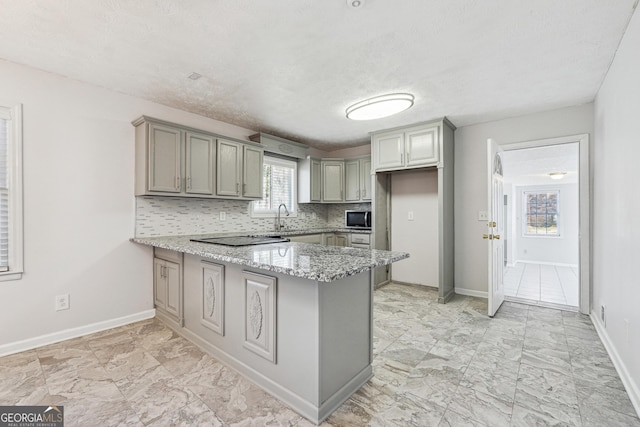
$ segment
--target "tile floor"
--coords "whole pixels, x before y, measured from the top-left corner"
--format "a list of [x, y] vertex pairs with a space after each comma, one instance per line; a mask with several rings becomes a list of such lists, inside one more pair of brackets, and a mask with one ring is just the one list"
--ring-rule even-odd
[[578, 307], [579, 303], [579, 289], [578, 269], [574, 267], [524, 263], [518, 263], [505, 269], [504, 283], [505, 287], [505, 296], [539, 302]]
[[[506, 302], [493, 319], [486, 317], [486, 300], [458, 295], [447, 305], [436, 304], [437, 292], [433, 289], [391, 284], [375, 292], [375, 341], [374, 378], [339, 408], [322, 426], [566, 426], [640, 426], [640, 422], [617, 374], [589, 319], [576, 313]], [[271, 425], [308, 427], [312, 424], [154, 319], [126, 326], [17, 354], [0, 358], [0, 405], [54, 404], [64, 405], [66, 426], [128, 425], [133, 426], [182, 426]]]

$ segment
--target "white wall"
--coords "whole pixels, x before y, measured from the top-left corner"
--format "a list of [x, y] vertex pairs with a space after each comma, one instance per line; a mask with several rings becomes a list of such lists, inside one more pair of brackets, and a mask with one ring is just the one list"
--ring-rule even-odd
[[602, 305], [606, 305], [606, 327], [604, 331], [613, 353], [613, 358], [628, 375], [627, 391], [635, 402], [636, 410], [640, 413], [640, 191], [639, 161], [640, 157], [640, 37], [640, 14], [636, 10], [605, 80], [595, 100], [595, 141], [593, 149], [595, 160], [594, 169], [593, 222], [593, 293], [592, 297], [594, 312], [598, 313]]
[[[18, 346], [17, 342], [92, 324], [147, 312], [152, 309], [152, 249], [129, 242], [134, 232], [134, 129], [130, 122], [143, 114], [244, 139], [254, 132], [54, 75], [0, 60], [0, 103], [23, 103], [24, 181], [24, 257], [25, 273], [20, 281], [0, 282], [0, 325], [0, 355]], [[70, 311], [54, 312], [54, 295], [70, 293]]]
[[[562, 184], [564, 185], [541, 186], [515, 186], [514, 208], [516, 214], [513, 219], [515, 226], [515, 235], [516, 261], [562, 264], [578, 266], [579, 262], [579, 190], [578, 184]], [[555, 191], [559, 191], [559, 211], [558, 220], [560, 236], [556, 237], [523, 236], [524, 221], [523, 210], [524, 202], [522, 198], [523, 191]]]
[[[392, 266], [392, 280], [401, 282], [438, 287], [439, 279], [438, 202], [438, 181], [437, 170], [433, 169], [401, 172], [395, 172], [391, 174], [391, 250], [410, 253], [410, 258]], [[413, 220], [408, 219], [409, 212], [413, 212]]]
[[501, 144], [588, 133], [593, 134], [593, 104], [577, 106], [459, 128], [455, 133], [455, 182], [454, 186], [455, 210], [455, 288], [478, 292], [487, 292], [487, 277], [488, 273], [487, 242], [481, 238], [486, 231], [486, 221], [478, 221], [478, 211], [488, 210], [487, 201], [486, 140], [491, 137]]

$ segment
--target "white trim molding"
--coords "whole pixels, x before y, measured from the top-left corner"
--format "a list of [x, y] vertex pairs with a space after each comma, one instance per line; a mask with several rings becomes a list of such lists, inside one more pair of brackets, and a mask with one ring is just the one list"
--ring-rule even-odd
[[455, 294], [457, 294], [481, 298], [488, 299], [488, 292], [486, 291], [480, 291], [469, 289], [457, 287], [455, 287], [454, 290]]
[[118, 327], [155, 317], [155, 309], [151, 309], [125, 316], [65, 330], [44, 335], [8, 344], [0, 345], [0, 357], [21, 352], [67, 340]]
[[640, 386], [636, 382], [629, 372], [627, 368], [612, 342], [609, 338], [608, 334], [604, 326], [596, 314], [592, 313], [590, 317], [601, 340], [604, 345], [623, 384], [634, 408], [640, 418]]

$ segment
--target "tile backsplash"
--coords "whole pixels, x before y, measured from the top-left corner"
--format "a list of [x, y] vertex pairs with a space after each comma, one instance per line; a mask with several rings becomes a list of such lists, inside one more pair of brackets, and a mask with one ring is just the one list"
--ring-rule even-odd
[[[249, 213], [250, 202], [222, 199], [201, 199], [174, 197], [146, 196], [138, 196], [136, 200], [136, 210], [135, 237], [141, 237], [202, 234], [232, 232], [270, 231], [274, 229], [274, 218], [252, 218]], [[298, 217], [282, 217], [287, 229], [303, 229], [333, 227], [342, 227], [344, 223], [344, 209], [370, 209], [371, 203], [364, 204], [338, 204], [334, 205], [314, 204], [298, 204]], [[224, 212], [227, 217], [224, 221], [220, 221], [220, 212]]]

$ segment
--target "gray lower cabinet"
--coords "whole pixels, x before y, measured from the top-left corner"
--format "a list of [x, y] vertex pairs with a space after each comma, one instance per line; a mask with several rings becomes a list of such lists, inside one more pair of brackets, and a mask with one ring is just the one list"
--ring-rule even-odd
[[292, 242], [308, 243], [319, 244], [323, 244], [323, 235], [321, 234], [307, 234], [309, 235], [287, 236]]
[[325, 235], [325, 245], [330, 246], [349, 247], [350, 245], [349, 233], [330, 233]]
[[351, 247], [358, 248], [366, 249], [370, 249], [370, 235], [368, 234], [364, 234], [354, 233], [352, 234], [351, 235]]
[[154, 291], [154, 303], [158, 316], [179, 326], [183, 326], [183, 288], [182, 265], [182, 254], [173, 251], [163, 250], [156, 247], [154, 258], [154, 273], [153, 277]]
[[[173, 327], [175, 331], [208, 352], [223, 363], [233, 368], [316, 424], [320, 423], [344, 401], [372, 377], [372, 283], [369, 271], [328, 283], [321, 282], [185, 254], [184, 259], [184, 328]], [[222, 317], [223, 325], [216, 318], [216, 313]]]

